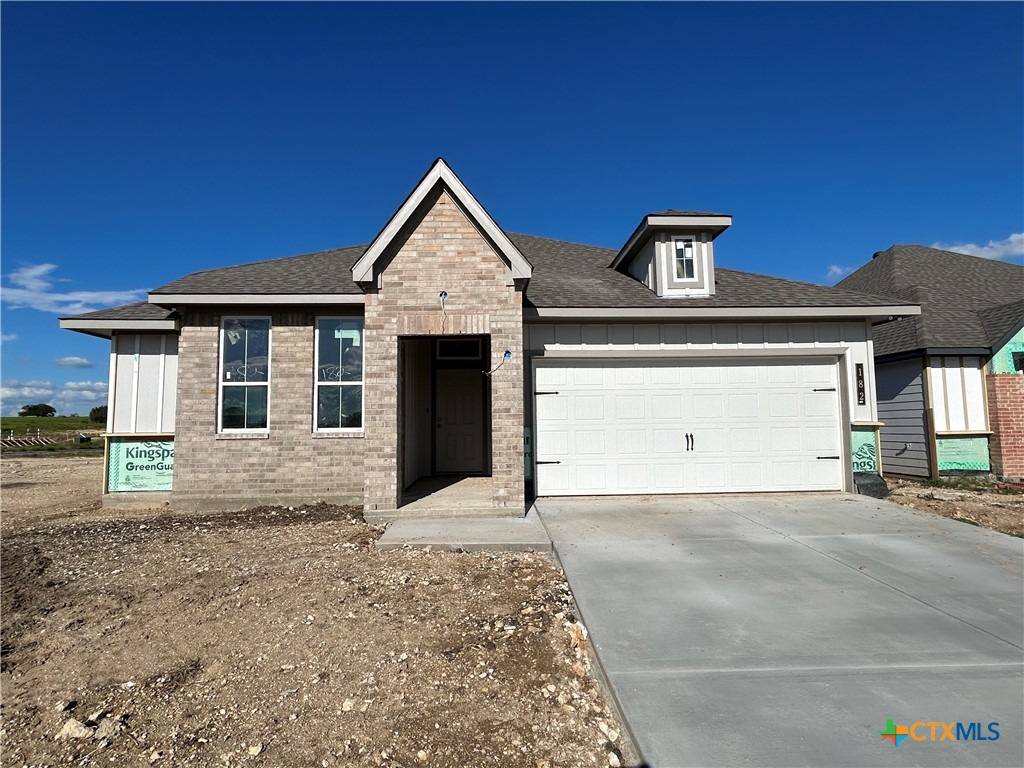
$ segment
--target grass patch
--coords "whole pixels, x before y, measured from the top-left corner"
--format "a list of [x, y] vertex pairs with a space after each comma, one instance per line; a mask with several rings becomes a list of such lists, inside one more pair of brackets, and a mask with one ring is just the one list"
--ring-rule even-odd
[[89, 443], [62, 442], [46, 445], [4, 446], [0, 451], [5, 455], [19, 453], [52, 453], [73, 454], [77, 453], [102, 454], [103, 448], [103, 440], [95, 439]]
[[26, 432], [34, 434], [37, 429], [43, 433], [66, 432], [70, 431], [74, 432], [88, 430], [105, 430], [105, 424], [91, 421], [88, 417], [80, 417], [62, 416], [48, 417], [30, 416], [28, 417], [0, 417], [0, 428], [6, 437], [8, 432], [13, 430], [15, 437], [25, 436]]
[[1003, 487], [991, 480], [967, 476], [950, 476], [935, 480], [929, 479], [920, 481], [923, 486], [948, 490], [1005, 493], [1014, 494], [1014, 490]]

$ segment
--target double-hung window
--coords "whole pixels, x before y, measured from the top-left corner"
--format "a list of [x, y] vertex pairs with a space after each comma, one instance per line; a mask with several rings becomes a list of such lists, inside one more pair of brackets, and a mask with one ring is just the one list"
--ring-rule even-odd
[[219, 431], [266, 431], [269, 425], [270, 350], [271, 320], [266, 317], [229, 317], [223, 319], [221, 330], [221, 360], [219, 382], [219, 404], [218, 421]]
[[316, 328], [316, 357], [315, 406], [314, 423], [316, 431], [358, 431], [363, 429], [363, 318], [344, 317], [340, 318], [318, 318]]
[[694, 237], [674, 237], [672, 241], [674, 258], [675, 278], [680, 281], [696, 281], [694, 249]]

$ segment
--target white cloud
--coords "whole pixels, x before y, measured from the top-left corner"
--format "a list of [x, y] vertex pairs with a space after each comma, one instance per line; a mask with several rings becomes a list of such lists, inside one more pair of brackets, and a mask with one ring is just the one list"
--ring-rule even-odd
[[147, 293], [144, 289], [120, 291], [72, 291], [63, 293], [51, 291], [55, 282], [68, 282], [51, 275], [58, 266], [51, 264], [39, 264], [20, 267], [6, 276], [11, 285], [0, 286], [0, 297], [10, 309], [29, 308], [52, 313], [69, 315], [87, 312], [110, 306], [141, 301]]
[[12, 333], [10, 334], [0, 334], [0, 343], [5, 343], [14, 341], [18, 338], [16, 334]]
[[85, 358], [74, 356], [60, 357], [54, 361], [57, 366], [61, 367], [83, 369], [94, 367], [94, 363], [91, 361]]
[[6, 415], [16, 415], [23, 406], [28, 404], [45, 403], [53, 405], [60, 414], [76, 412], [82, 413], [97, 405], [103, 404], [107, 402], [108, 384], [104, 381], [75, 381], [56, 384], [50, 381], [33, 380], [29, 381], [7, 380], [0, 387], [0, 412]]
[[833, 281], [837, 281], [848, 275], [854, 271], [853, 267], [842, 266], [833, 264], [828, 267], [827, 274], [827, 278]]
[[0, 402], [5, 413], [12, 412], [16, 414], [22, 405], [49, 401], [57, 391], [51, 382], [34, 380], [30, 381], [8, 380], [0, 388]]
[[1006, 239], [997, 241], [991, 239], [985, 246], [972, 243], [947, 244], [939, 243], [934, 243], [932, 247], [939, 249], [957, 252], [989, 259], [1001, 260], [1024, 257], [1024, 233], [1013, 233]]

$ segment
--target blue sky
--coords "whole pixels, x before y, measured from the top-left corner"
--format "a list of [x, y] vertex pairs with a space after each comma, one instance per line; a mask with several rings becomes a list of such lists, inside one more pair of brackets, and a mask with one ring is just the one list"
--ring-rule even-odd
[[735, 224], [716, 244], [718, 266], [829, 284], [893, 243], [939, 244], [1021, 262], [1024, 249], [1024, 5], [1019, 3], [785, 4], [180, 4], [134, 3], [58, 4], [5, 2], [2, 6], [2, 410], [7, 414], [30, 402], [53, 402], [63, 414], [105, 403], [108, 342], [57, 329], [57, 316], [131, 301], [189, 271], [369, 242], [436, 157], [443, 155], [505, 230], [619, 248], [646, 212], [670, 207], [731, 212]]

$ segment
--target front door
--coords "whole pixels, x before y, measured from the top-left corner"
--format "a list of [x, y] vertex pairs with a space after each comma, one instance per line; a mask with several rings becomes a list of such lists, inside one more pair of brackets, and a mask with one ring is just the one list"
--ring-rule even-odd
[[437, 369], [436, 374], [436, 473], [449, 473], [471, 474], [484, 472], [484, 403], [483, 396], [484, 384], [482, 371], [473, 369]]

